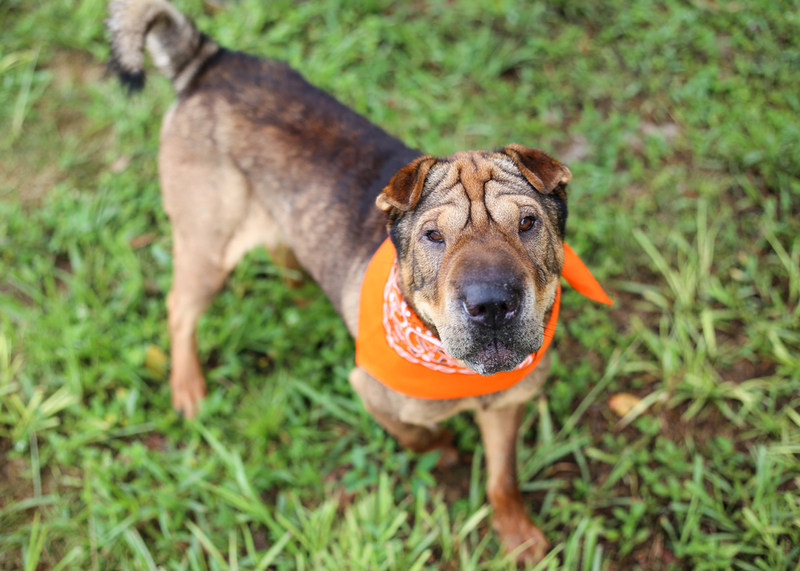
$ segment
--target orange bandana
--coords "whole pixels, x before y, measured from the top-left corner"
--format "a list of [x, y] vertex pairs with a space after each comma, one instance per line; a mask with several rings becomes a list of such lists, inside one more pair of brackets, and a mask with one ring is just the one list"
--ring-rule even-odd
[[[440, 340], [429, 331], [404, 300], [397, 284], [396, 252], [388, 237], [370, 261], [362, 283], [356, 344], [356, 364], [388, 388], [407, 396], [425, 399], [455, 399], [494, 393], [511, 387], [533, 371], [545, 353], [555, 332], [560, 304], [560, 284], [558, 288], [551, 315], [545, 327], [543, 344], [538, 351], [530, 355], [514, 370], [486, 376], [479, 375], [446, 353]], [[565, 259], [562, 275], [578, 292], [595, 301], [611, 305], [611, 301], [577, 255], [568, 245], [564, 244]]]

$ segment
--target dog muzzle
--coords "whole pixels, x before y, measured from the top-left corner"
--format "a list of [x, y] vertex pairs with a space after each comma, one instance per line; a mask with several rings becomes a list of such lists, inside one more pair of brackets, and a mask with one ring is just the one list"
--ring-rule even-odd
[[[440, 340], [425, 326], [404, 299], [397, 282], [398, 278], [396, 252], [391, 240], [387, 238], [370, 261], [361, 288], [358, 329], [356, 340], [356, 364], [385, 386], [409, 397], [438, 400], [464, 398], [494, 393], [512, 387], [532, 372], [546, 352], [555, 333], [559, 313], [561, 286], [557, 287], [555, 299], [550, 316], [545, 326], [542, 346], [534, 353], [527, 356], [514, 370], [483, 376], [470, 369], [445, 351]], [[585, 265], [568, 245], [564, 244], [564, 267], [561, 274], [576, 291], [597, 302], [612, 305], [611, 301]]]

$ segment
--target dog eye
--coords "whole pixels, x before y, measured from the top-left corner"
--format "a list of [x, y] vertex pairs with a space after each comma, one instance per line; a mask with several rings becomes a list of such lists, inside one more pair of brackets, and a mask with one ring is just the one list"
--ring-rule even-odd
[[440, 243], [444, 242], [444, 238], [442, 236], [438, 231], [434, 230], [427, 232], [425, 235], [429, 240], [435, 243]]
[[536, 219], [532, 216], [528, 216], [521, 219], [519, 226], [519, 232], [525, 232], [529, 230], [534, 226]]

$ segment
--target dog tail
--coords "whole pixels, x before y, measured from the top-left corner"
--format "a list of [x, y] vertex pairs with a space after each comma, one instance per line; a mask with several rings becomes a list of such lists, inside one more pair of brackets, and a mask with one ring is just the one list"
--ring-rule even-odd
[[112, 0], [109, 4], [109, 15], [106, 24], [110, 38], [112, 51], [111, 66], [131, 92], [141, 89], [144, 84], [144, 49], [145, 45], [159, 71], [168, 77], [178, 94], [186, 88], [204, 63], [219, 50], [219, 46], [196, 28], [191, 20], [165, 0]]

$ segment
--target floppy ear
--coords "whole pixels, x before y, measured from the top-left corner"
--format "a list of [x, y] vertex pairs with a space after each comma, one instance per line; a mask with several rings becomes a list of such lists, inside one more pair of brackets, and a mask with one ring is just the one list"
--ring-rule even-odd
[[423, 190], [426, 177], [431, 167], [436, 163], [437, 159], [430, 155], [425, 155], [416, 159], [398, 171], [376, 199], [376, 204], [381, 210], [386, 211], [395, 208], [405, 212], [414, 208], [419, 201]]
[[549, 194], [560, 187], [556, 192], [562, 199], [566, 200], [566, 194], [563, 188], [571, 179], [571, 172], [567, 167], [554, 159], [544, 151], [540, 149], [530, 148], [514, 143], [505, 147], [501, 150], [512, 159], [519, 170], [536, 190], [544, 194]]

